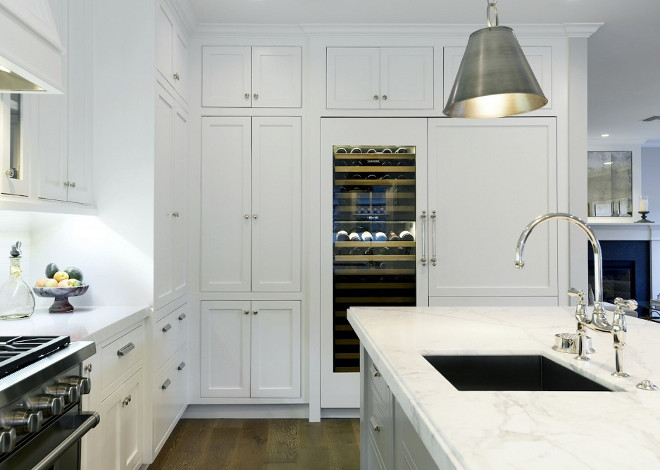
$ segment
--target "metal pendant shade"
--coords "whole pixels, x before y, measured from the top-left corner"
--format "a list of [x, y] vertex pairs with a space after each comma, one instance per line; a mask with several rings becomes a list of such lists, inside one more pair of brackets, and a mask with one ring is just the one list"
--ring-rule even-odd
[[493, 26], [475, 31], [471, 34], [452, 89], [443, 113], [452, 117], [477, 118], [493, 118], [529, 112], [543, 107], [548, 101], [540, 87], [522, 50], [511, 28], [504, 26]]

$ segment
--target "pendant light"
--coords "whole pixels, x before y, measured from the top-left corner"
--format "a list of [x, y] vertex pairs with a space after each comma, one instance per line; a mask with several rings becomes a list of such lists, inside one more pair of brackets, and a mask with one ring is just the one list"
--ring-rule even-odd
[[[499, 25], [498, 14], [495, 1], [487, 0], [487, 28], [477, 30], [471, 34], [447, 103], [443, 111], [445, 115], [452, 117], [477, 118], [491, 118], [526, 113], [543, 107], [548, 101], [544, 95], [518, 42], [511, 28]], [[494, 13], [495, 25], [491, 24], [491, 12]]]

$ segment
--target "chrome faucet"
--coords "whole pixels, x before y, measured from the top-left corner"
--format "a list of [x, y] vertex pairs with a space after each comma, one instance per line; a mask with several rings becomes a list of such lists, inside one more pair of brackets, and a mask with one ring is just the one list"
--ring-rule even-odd
[[638, 307], [636, 300], [624, 300], [617, 297], [614, 302], [616, 307], [613, 316], [612, 324], [607, 320], [603, 306], [602, 275], [602, 258], [600, 244], [591, 230], [584, 221], [575, 216], [565, 213], [549, 213], [537, 217], [525, 227], [519, 238], [516, 250], [515, 267], [524, 268], [523, 251], [527, 239], [535, 227], [546, 220], [555, 219], [567, 220], [581, 228], [587, 235], [592, 245], [594, 256], [594, 305], [590, 318], [584, 299], [584, 292], [573, 288], [568, 291], [569, 296], [578, 297], [575, 315], [577, 322], [578, 346], [578, 354], [574, 359], [583, 360], [589, 360], [586, 344], [586, 337], [585, 326], [599, 331], [612, 332], [613, 346], [615, 350], [615, 371], [612, 375], [619, 377], [630, 377], [623, 369], [623, 352], [627, 329], [624, 308], [634, 310]]
[[583, 220], [577, 217], [567, 213], [547, 213], [536, 218], [525, 227], [518, 240], [516, 251], [515, 266], [520, 269], [524, 267], [523, 252], [527, 239], [536, 226], [548, 220], [555, 219], [559, 219], [566, 220], [578, 226], [586, 233], [592, 246], [594, 257], [593, 265], [594, 269], [594, 303], [592, 312], [590, 318], [585, 308], [582, 318], [578, 318], [579, 323], [595, 330], [610, 332], [612, 331], [612, 324], [607, 320], [603, 306], [602, 275], [602, 257], [600, 244], [592, 231]]

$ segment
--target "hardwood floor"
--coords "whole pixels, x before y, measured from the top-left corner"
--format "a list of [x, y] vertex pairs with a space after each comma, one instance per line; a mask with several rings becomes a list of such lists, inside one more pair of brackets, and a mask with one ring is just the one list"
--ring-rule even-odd
[[318, 423], [311, 423], [306, 420], [289, 419], [184, 419], [179, 422], [156, 459], [147, 470], [212, 469], [249, 470], [359, 470], [359, 419], [325, 419]]

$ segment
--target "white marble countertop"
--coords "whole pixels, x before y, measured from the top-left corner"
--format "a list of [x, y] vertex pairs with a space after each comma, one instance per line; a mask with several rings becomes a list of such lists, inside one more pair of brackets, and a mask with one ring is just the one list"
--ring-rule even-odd
[[[347, 316], [357, 334], [431, 454], [441, 467], [467, 470], [620, 469], [660, 469], [660, 393], [638, 390], [635, 385], [645, 378], [660, 386], [660, 324], [628, 317], [628, 331], [624, 356], [624, 368], [632, 377], [624, 379], [610, 376], [615, 367], [611, 334], [589, 331], [595, 351], [589, 362], [575, 361], [573, 355], [552, 351], [555, 333], [574, 332], [575, 322], [572, 309], [556, 307], [456, 307], [410, 308], [351, 308]], [[618, 392], [504, 392], [458, 391], [424, 359], [421, 354], [542, 354]]]
[[148, 317], [150, 313], [149, 307], [131, 306], [124, 306], [80, 307], [76, 306], [74, 311], [69, 313], [48, 313], [48, 307], [37, 308], [32, 316], [26, 319], [14, 320], [0, 320], [0, 336], [28, 335], [61, 336], [70, 336], [71, 341], [87, 340], [99, 343], [128, 327]]

